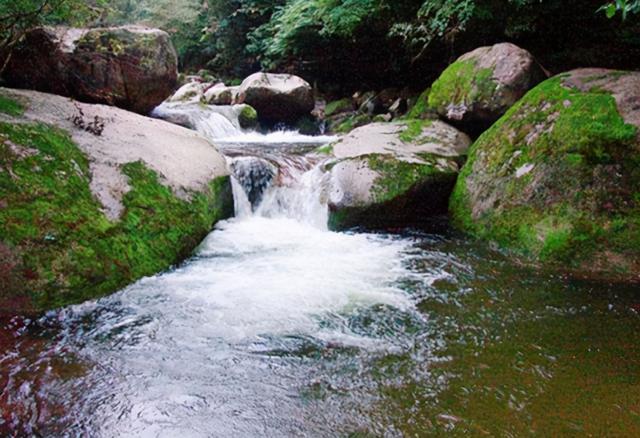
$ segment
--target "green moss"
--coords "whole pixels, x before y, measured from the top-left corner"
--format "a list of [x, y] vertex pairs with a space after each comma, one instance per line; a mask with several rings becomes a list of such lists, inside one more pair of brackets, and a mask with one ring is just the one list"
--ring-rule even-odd
[[431, 92], [431, 88], [427, 88], [426, 90], [421, 93], [417, 100], [415, 104], [406, 115], [406, 119], [419, 119], [427, 117], [431, 117], [431, 113], [429, 109], [429, 96]]
[[358, 127], [363, 126], [371, 122], [371, 118], [365, 114], [356, 114], [348, 117], [344, 120], [339, 123], [333, 130], [334, 132], [339, 133], [347, 133]]
[[132, 189], [123, 198], [125, 209], [119, 222], [110, 222], [89, 189], [90, 177], [87, 159], [65, 132], [43, 125], [14, 125], [2, 123], [0, 127], [0, 191], [4, 206], [0, 211], [0, 240], [20, 261], [20, 275], [23, 280], [19, 290], [2, 291], [6, 297], [28, 295], [34, 310], [44, 310], [97, 297], [114, 291], [144, 276], [154, 274], [185, 258], [211, 228], [214, 222], [229, 215], [232, 203], [228, 177], [218, 178], [204, 193], [193, 193], [190, 201], [179, 199], [166, 187], [159, 183], [156, 175], [141, 163], [130, 163], [122, 167]]
[[445, 108], [451, 104], [456, 105], [481, 101], [490, 101], [497, 85], [492, 78], [493, 74], [493, 70], [489, 68], [481, 69], [477, 68], [475, 60], [468, 60], [464, 61], [457, 61], [450, 65], [433, 84], [428, 99], [428, 107], [436, 110]]
[[408, 143], [413, 143], [417, 141], [422, 135], [424, 129], [432, 125], [433, 121], [431, 120], [421, 120], [408, 120], [406, 123], [406, 128], [400, 133], [399, 137], [403, 142]]
[[[637, 128], [624, 122], [611, 95], [602, 91], [582, 92], [564, 85], [565, 75], [547, 80], [532, 90], [472, 146], [469, 158], [461, 173], [450, 201], [450, 208], [455, 225], [479, 237], [495, 241], [502, 245], [544, 261], [559, 262], [571, 266], [581, 266], [596, 254], [611, 251], [628, 260], [640, 260], [640, 204], [630, 193], [640, 191], [640, 154], [637, 148]], [[471, 197], [486, 197], [495, 192], [499, 203], [474, 213]], [[530, 173], [520, 179], [515, 176], [516, 171], [526, 164], [534, 166]]]
[[11, 116], [21, 116], [24, 112], [24, 108], [22, 104], [15, 100], [5, 96], [0, 95], [0, 113], [7, 114]]
[[242, 109], [240, 113], [238, 118], [240, 125], [243, 129], [248, 129], [256, 126], [258, 122], [258, 115], [256, 110], [252, 106], [245, 104]]
[[316, 153], [324, 155], [333, 155], [334, 143], [331, 143], [320, 147], [316, 149], [315, 150]]
[[379, 173], [379, 176], [374, 183], [373, 192], [373, 198], [376, 203], [382, 203], [393, 199], [406, 193], [417, 184], [426, 182], [427, 180], [443, 177], [448, 178], [455, 172], [444, 172], [436, 168], [433, 163], [412, 163], [399, 160], [391, 156], [378, 154], [372, 154], [367, 157], [369, 168]]
[[325, 108], [325, 116], [328, 117], [332, 116], [332, 115], [353, 110], [353, 105], [350, 98], [344, 98], [339, 100], [333, 101], [327, 104]]

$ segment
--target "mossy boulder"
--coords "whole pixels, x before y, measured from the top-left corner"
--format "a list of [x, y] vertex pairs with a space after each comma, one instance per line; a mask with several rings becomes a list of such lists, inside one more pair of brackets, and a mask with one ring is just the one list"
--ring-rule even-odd
[[[186, 258], [218, 221], [233, 214], [233, 201], [230, 182], [224, 159], [209, 142], [195, 133], [180, 127], [101, 105], [85, 105], [62, 97], [27, 91], [0, 89], [0, 253], [0, 315], [42, 311], [99, 297], [117, 290], [144, 276], [153, 275]], [[85, 128], [94, 120], [105, 122], [101, 133]], [[83, 125], [77, 123], [83, 116], [88, 121]]]
[[435, 216], [446, 213], [448, 201], [462, 161], [471, 141], [465, 134], [440, 121], [415, 120], [401, 123], [374, 123], [357, 129], [321, 152], [331, 154], [333, 158], [326, 166], [330, 169], [330, 191], [329, 195], [330, 225], [332, 229], [343, 229], [358, 226], [373, 228], [383, 228], [408, 225], [419, 226], [425, 225]]
[[469, 158], [459, 177], [450, 205], [453, 221], [460, 228], [478, 237], [490, 240], [540, 261], [558, 265], [586, 275], [616, 275], [640, 279], [640, 143], [638, 134], [640, 125], [640, 73], [583, 68], [547, 80], [532, 90], [472, 146]]
[[8, 86], [42, 91], [71, 97], [85, 102], [109, 104], [146, 115], [169, 96], [177, 84], [177, 56], [168, 34], [160, 30], [134, 26], [113, 28], [78, 29], [61, 27], [51, 28], [41, 28], [31, 31], [17, 47], [2, 76]]
[[238, 105], [239, 109], [238, 117], [238, 121], [241, 128], [245, 129], [249, 129], [257, 127], [258, 123], [258, 115], [256, 110], [252, 106], [245, 104], [241, 104], [243, 105]]
[[478, 133], [487, 128], [499, 118], [529, 90], [547, 77], [545, 72], [529, 52], [509, 43], [502, 43], [488, 47], [482, 47], [463, 55], [447, 68], [433, 84], [428, 96], [428, 106], [442, 117], [471, 133]]

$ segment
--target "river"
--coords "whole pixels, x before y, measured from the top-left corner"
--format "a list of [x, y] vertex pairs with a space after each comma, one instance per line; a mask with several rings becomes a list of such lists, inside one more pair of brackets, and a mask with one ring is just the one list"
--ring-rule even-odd
[[640, 436], [640, 295], [636, 285], [590, 283], [527, 267], [487, 245], [471, 241], [448, 231], [436, 235], [416, 230], [371, 233], [360, 230], [338, 233], [327, 230], [328, 212], [322, 189], [325, 176], [316, 165], [321, 159], [307, 152], [332, 139], [301, 137], [292, 133], [240, 134], [225, 125], [224, 138], [216, 139], [235, 173], [236, 217], [218, 224], [189, 260], [169, 271], [142, 280], [109, 297], [54, 311], [35, 321], [20, 316], [3, 322], [0, 331], [0, 436], [172, 437], [339, 436], [347, 437], [452, 435], [541, 436]]

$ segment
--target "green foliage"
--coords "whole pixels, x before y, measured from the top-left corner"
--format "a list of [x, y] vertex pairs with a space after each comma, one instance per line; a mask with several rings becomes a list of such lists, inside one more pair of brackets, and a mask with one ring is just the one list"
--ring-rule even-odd
[[[75, 9], [92, 11], [93, 25], [139, 23], [162, 28], [170, 33], [177, 48], [182, 70], [193, 72], [206, 68], [222, 79], [243, 77], [258, 70], [285, 70], [299, 74], [308, 79], [316, 79], [358, 87], [366, 80], [371, 88], [397, 81], [407, 83], [409, 78], [421, 87], [429, 83], [435, 71], [450, 57], [486, 43], [508, 40], [522, 45], [542, 58], [548, 69], [553, 69], [556, 61], [564, 68], [594, 60], [592, 54], [617, 60], [616, 51], [603, 50], [602, 46], [612, 46], [621, 52], [640, 47], [636, 26], [628, 20], [622, 25], [612, 23], [596, 11], [606, 0], [277, 0], [88, 0], [48, 0], [70, 5], [86, 4], [48, 18], [67, 21], [68, 13]], [[606, 11], [620, 11], [624, 16], [637, 10], [640, 0], [618, 0], [607, 2]], [[576, 48], [573, 35], [586, 27], [593, 31]], [[0, 0], [0, 5], [35, 3], [46, 0]], [[554, 50], [547, 50], [546, 40], [555, 40]], [[632, 59], [634, 51], [625, 59]]]
[[0, 75], [5, 68], [10, 58], [14, 48], [28, 31], [38, 26], [46, 24], [73, 23], [80, 23], [85, 21], [95, 14], [95, 10], [83, 0], [0, 0]]
[[623, 19], [626, 19], [629, 14], [636, 14], [640, 13], [640, 0], [616, 0], [611, 2], [604, 5], [600, 10], [604, 12], [608, 18], [613, 18], [616, 14], [621, 13]]
[[97, 297], [116, 290], [143, 276], [151, 275], [186, 257], [211, 228], [214, 221], [228, 216], [231, 202], [228, 177], [214, 180], [207, 192], [194, 194], [189, 202], [177, 198], [169, 189], [158, 182], [157, 175], [139, 162], [126, 164], [122, 169], [128, 177], [131, 189], [123, 199], [125, 210], [119, 221], [110, 222], [89, 189], [90, 177], [88, 160], [65, 132], [43, 125], [16, 125], [1, 123], [0, 128], [0, 163], [3, 170], [0, 174], [0, 191], [4, 206], [0, 211], [0, 240], [20, 262], [20, 274], [23, 278], [17, 290], [2, 292], [17, 295], [27, 292], [35, 310], [42, 310]]

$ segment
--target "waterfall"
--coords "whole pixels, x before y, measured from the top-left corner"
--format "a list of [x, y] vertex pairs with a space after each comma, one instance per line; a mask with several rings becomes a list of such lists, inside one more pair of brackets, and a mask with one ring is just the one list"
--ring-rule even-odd
[[241, 108], [238, 106], [224, 106], [206, 105], [195, 102], [165, 102], [152, 111], [152, 116], [158, 118], [195, 130], [213, 141], [225, 138], [241, 136], [243, 132], [240, 127], [239, 120], [239, 116]]
[[308, 152], [337, 138], [330, 136], [307, 136], [291, 130], [280, 130], [264, 134], [253, 131], [246, 132], [241, 129], [238, 120], [241, 107], [205, 105], [197, 102], [165, 102], [154, 110], [153, 116], [196, 130], [216, 144], [227, 159], [233, 182], [235, 210], [236, 217], [260, 216], [266, 218], [288, 218], [325, 230], [328, 222], [327, 195], [328, 176], [324, 173], [318, 156]]

